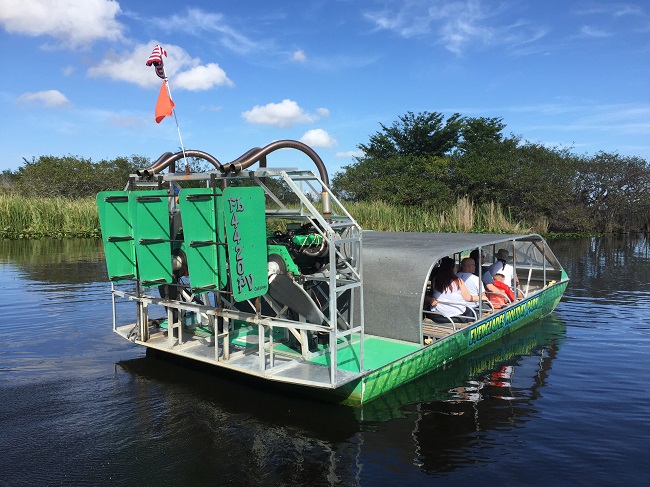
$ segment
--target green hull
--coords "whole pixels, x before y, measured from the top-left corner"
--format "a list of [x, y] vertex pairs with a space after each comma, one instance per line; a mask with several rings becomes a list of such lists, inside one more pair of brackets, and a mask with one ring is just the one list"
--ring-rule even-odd
[[550, 367], [550, 359], [557, 352], [560, 342], [560, 337], [566, 333], [566, 325], [556, 316], [553, 314], [510, 332], [507, 336], [494, 340], [464, 355], [449, 365], [439, 368], [405, 384], [373, 400], [353, 409], [357, 418], [367, 421], [380, 422], [404, 417], [406, 405], [431, 402], [444, 402], [457, 399], [461, 401], [473, 399], [464, 395], [476, 387], [480, 389], [479, 383], [485, 381], [485, 376], [495, 371], [500, 371], [502, 366], [519, 364], [519, 357], [537, 355], [540, 368]]
[[421, 376], [458, 359], [484, 345], [499, 339], [522, 327], [551, 313], [557, 305], [567, 287], [568, 279], [543, 289], [541, 293], [521, 301], [516, 305], [486, 318], [449, 336], [385, 366], [372, 371], [363, 377], [336, 390], [337, 395], [342, 397], [341, 403], [350, 406], [359, 406]]

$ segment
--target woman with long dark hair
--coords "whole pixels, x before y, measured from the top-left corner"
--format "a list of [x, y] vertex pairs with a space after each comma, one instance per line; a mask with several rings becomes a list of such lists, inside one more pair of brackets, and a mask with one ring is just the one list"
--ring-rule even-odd
[[446, 316], [445, 317], [452, 318], [463, 315], [473, 315], [471, 311], [467, 309], [467, 305], [472, 302], [479, 302], [479, 296], [471, 295], [462, 279], [456, 275], [456, 264], [453, 258], [445, 257], [441, 261], [433, 285], [433, 297], [436, 304], [431, 310]]

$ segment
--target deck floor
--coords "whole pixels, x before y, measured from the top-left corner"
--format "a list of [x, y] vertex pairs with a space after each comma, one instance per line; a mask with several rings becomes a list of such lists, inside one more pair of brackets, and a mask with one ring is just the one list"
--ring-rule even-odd
[[[288, 346], [282, 329], [274, 331], [273, 355], [267, 350], [262, 361], [259, 354], [259, 338], [256, 326], [235, 325], [228, 335], [230, 350], [230, 359], [226, 361], [215, 355], [214, 339], [210, 333], [199, 328], [195, 330], [182, 330], [182, 345], [175, 336], [171, 341], [167, 335], [166, 320], [149, 327], [150, 339], [146, 342], [134, 341], [138, 344], [177, 355], [273, 380], [294, 383], [301, 383], [318, 387], [332, 387], [332, 379], [330, 373], [331, 353], [320, 344], [317, 350], [325, 353], [305, 359], [295, 350]], [[363, 344], [364, 370], [375, 370], [421, 348], [419, 344], [403, 342], [370, 335], [366, 335]], [[352, 337], [352, 344], [339, 341], [337, 352], [337, 368], [335, 382], [339, 386], [359, 377], [361, 372], [360, 350], [361, 346], [358, 335]], [[126, 338], [133, 329], [133, 324], [117, 328], [116, 333]], [[264, 336], [265, 341], [268, 347], [269, 337]]]

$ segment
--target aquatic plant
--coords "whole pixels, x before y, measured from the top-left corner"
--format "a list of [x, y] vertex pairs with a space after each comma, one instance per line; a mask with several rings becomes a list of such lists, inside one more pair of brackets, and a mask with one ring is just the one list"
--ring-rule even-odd
[[[383, 202], [367, 202], [347, 203], [346, 208], [363, 228], [381, 231], [439, 232], [525, 233], [532, 231], [543, 233], [547, 230], [542, 219], [539, 226], [517, 222], [497, 204], [493, 203], [478, 205], [463, 196], [455, 204], [445, 210], [426, 209], [418, 207], [393, 205]], [[101, 237], [95, 198], [71, 199], [60, 197], [46, 198], [26, 197], [15, 194], [0, 195], [0, 238], [30, 238]]]
[[46, 198], [26, 197], [16, 194], [0, 195], [0, 237], [7, 238], [33, 238], [52, 237], [56, 238], [73, 237], [91, 237], [100, 235], [98, 215], [94, 198], [80, 199], [71, 199], [60, 197]]

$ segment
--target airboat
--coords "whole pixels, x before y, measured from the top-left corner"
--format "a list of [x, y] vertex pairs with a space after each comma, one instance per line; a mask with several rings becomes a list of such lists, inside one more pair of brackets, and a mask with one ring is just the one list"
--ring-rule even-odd
[[[437, 369], [554, 311], [570, 279], [541, 235], [386, 232], [363, 230], [331, 190], [326, 167], [313, 149], [299, 141], [282, 140], [249, 151], [225, 165], [207, 152], [192, 150], [163, 154], [156, 162], [130, 176], [124, 190], [99, 192], [97, 201], [112, 299], [113, 331], [124, 338], [149, 349], [198, 362], [317, 395], [345, 405], [358, 406]], [[501, 249], [509, 250], [521, 297], [500, 309], [479, 305], [474, 316], [460, 323], [434, 314], [428, 306], [432, 276], [443, 256], [458, 261], [476, 249], [490, 255]], [[267, 167], [267, 156], [282, 150], [296, 151], [314, 162], [317, 171]], [[201, 159], [215, 168], [204, 172], [176, 171], [178, 161], [189, 158]]]

